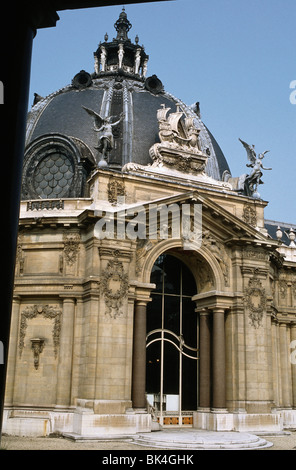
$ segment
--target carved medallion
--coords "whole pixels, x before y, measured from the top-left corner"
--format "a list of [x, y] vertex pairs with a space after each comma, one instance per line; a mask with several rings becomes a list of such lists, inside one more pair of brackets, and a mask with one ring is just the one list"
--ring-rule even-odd
[[261, 325], [262, 320], [264, 312], [266, 308], [266, 297], [265, 290], [262, 286], [261, 280], [255, 276], [249, 280], [248, 286], [245, 290], [245, 294], [244, 298], [246, 307], [249, 313], [249, 317], [251, 322], [251, 325], [257, 328]]
[[105, 269], [102, 273], [101, 278], [101, 286], [103, 295], [105, 299], [105, 303], [107, 308], [106, 314], [107, 314], [112, 318], [116, 318], [124, 313], [120, 310], [124, 299], [127, 297], [129, 284], [128, 283], [128, 275], [124, 272], [123, 263], [118, 260], [118, 253], [116, 250], [113, 254], [113, 259], [109, 260]]
[[126, 194], [125, 185], [123, 180], [121, 181], [113, 177], [110, 177], [108, 183], [107, 192], [108, 190], [108, 200], [112, 205], [116, 206], [121, 198], [124, 198]]
[[77, 256], [80, 246], [80, 234], [78, 233], [69, 233], [65, 231], [63, 234], [64, 248], [64, 252], [66, 260], [66, 263], [71, 266], [72, 265], [76, 262]]
[[244, 208], [243, 209], [243, 213], [242, 217], [243, 221], [252, 226], [255, 227], [257, 226], [257, 215], [256, 208], [253, 206], [249, 204], [245, 204]]

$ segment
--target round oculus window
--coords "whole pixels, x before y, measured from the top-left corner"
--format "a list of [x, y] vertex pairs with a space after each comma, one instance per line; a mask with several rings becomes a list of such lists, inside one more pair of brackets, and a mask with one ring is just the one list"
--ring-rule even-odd
[[70, 191], [74, 176], [74, 170], [72, 161], [65, 155], [61, 153], [51, 153], [40, 160], [34, 171], [33, 178], [33, 185], [36, 193], [41, 199], [50, 198], [55, 198], [66, 197]]

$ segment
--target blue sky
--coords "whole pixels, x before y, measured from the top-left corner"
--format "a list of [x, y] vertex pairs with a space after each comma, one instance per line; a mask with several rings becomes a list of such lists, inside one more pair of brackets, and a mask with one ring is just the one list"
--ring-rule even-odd
[[[156, 74], [162, 82], [166, 90], [189, 105], [200, 101], [202, 119], [215, 137], [225, 154], [233, 176], [248, 172], [246, 153], [238, 138], [255, 145], [257, 151], [270, 150], [264, 161], [266, 167], [272, 167], [272, 171], [264, 171], [263, 184], [259, 188], [260, 194], [269, 204], [265, 211], [265, 218], [296, 224], [296, 214], [294, 208], [296, 169], [296, 104], [290, 103], [290, 83], [296, 79], [296, 30], [295, 26], [296, 0], [175, 0], [166, 2], [126, 5], [126, 13], [133, 26], [128, 35], [133, 40], [138, 33], [140, 43], [149, 55], [148, 76]], [[90, 73], [94, 71], [93, 53], [107, 31], [110, 39], [115, 36], [114, 24], [121, 11], [121, 6], [104, 7], [59, 12], [60, 20], [55, 28], [39, 30], [34, 40], [31, 75], [30, 106], [33, 101], [34, 92], [44, 96], [70, 83], [75, 74], [83, 69]]]

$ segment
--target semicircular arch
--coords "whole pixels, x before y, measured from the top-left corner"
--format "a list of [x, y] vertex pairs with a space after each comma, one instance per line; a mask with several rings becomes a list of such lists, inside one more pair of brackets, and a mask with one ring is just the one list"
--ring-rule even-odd
[[[155, 262], [160, 255], [175, 249], [177, 250], [173, 254], [185, 263], [194, 275], [199, 292], [205, 292], [209, 290], [223, 290], [224, 284], [224, 280], [222, 271], [216, 258], [211, 253], [209, 249], [205, 248], [190, 251], [186, 250], [182, 251], [183, 243], [181, 239], [173, 239], [169, 240], [163, 240], [156, 244], [146, 253], [140, 270], [138, 273], [142, 283], [150, 283], [150, 277], [153, 266]], [[207, 276], [207, 281], [201, 282], [201, 274], [199, 271], [199, 267]]]

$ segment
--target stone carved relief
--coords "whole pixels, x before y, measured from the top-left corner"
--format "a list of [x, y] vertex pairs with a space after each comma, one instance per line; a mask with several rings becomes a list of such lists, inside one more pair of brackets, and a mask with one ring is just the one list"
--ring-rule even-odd
[[208, 156], [201, 151], [200, 139], [199, 137], [200, 129], [196, 128], [192, 117], [186, 117], [182, 119], [184, 113], [178, 104], [176, 112], [168, 114], [171, 108], [167, 108], [162, 104], [162, 108], [157, 111], [157, 116], [159, 127], [159, 135], [160, 143], [156, 143], [150, 148], [149, 153], [153, 161], [152, 167], [161, 167], [163, 166], [183, 172], [194, 174], [199, 174], [204, 171]]
[[203, 235], [202, 246], [208, 248], [217, 260], [222, 271], [224, 280], [225, 286], [229, 286], [229, 270], [228, 259], [226, 251], [222, 243], [218, 240], [211, 234], [209, 230], [204, 230]]
[[124, 299], [127, 297], [129, 285], [128, 280], [128, 275], [124, 272], [123, 263], [118, 260], [119, 252], [118, 250], [113, 250], [113, 259], [109, 260], [106, 267], [103, 271], [101, 275], [101, 287], [107, 309], [106, 313], [112, 318], [116, 318], [124, 313], [120, 309]]
[[292, 282], [292, 292], [295, 299], [296, 299], [296, 277], [294, 276], [293, 275]]
[[149, 239], [145, 240], [143, 239], [139, 239], [137, 240], [136, 259], [136, 268], [135, 268], [137, 277], [140, 273], [141, 273], [145, 259], [146, 255], [158, 242], [158, 240], [154, 239], [149, 240]]
[[37, 371], [39, 367], [39, 363], [40, 355], [43, 351], [44, 347], [44, 339], [38, 338], [34, 338], [29, 341], [31, 341], [31, 345], [33, 352], [34, 362], [34, 366]]
[[113, 177], [110, 177], [108, 181], [107, 194], [108, 192], [108, 201], [112, 204], [110, 205], [116, 206], [120, 201], [120, 200], [124, 198], [126, 194], [125, 185], [123, 180], [121, 181]]
[[198, 264], [197, 276], [198, 292], [200, 293], [211, 289], [214, 288], [214, 281], [212, 273], [210, 268], [206, 261], [199, 261]]
[[76, 262], [77, 257], [80, 246], [80, 234], [78, 233], [70, 233], [66, 230], [63, 234], [64, 248], [65, 259], [67, 264], [71, 266]]
[[249, 204], [245, 204], [243, 209], [243, 213], [242, 218], [244, 222], [251, 226], [256, 227], [257, 225], [257, 214], [256, 209], [253, 205]]
[[279, 280], [279, 291], [281, 299], [285, 299], [287, 295], [288, 283], [286, 279], [283, 279]]
[[40, 304], [36, 304], [31, 306], [27, 306], [21, 314], [20, 330], [19, 337], [19, 354], [21, 357], [24, 346], [25, 334], [26, 336], [27, 322], [29, 320], [38, 317], [40, 315], [46, 318], [54, 320], [54, 324], [53, 328], [52, 333], [54, 348], [54, 354], [56, 359], [58, 351], [59, 346], [61, 325], [61, 318], [62, 312], [59, 308], [47, 305]]
[[261, 251], [255, 248], [245, 248], [247, 249], [243, 249], [243, 257], [246, 259], [254, 259], [268, 261], [269, 259], [269, 253], [264, 252], [266, 251]]
[[245, 290], [244, 295], [245, 306], [246, 306], [252, 327], [253, 326], [258, 329], [261, 324], [262, 320], [264, 311], [266, 308], [266, 302], [267, 302], [265, 290], [262, 286], [261, 280], [257, 277], [256, 272], [255, 272], [252, 278], [249, 279], [248, 286]]
[[24, 261], [23, 242], [23, 235], [21, 234], [19, 235], [18, 236], [17, 244], [16, 257], [16, 263], [18, 263], [19, 267], [19, 274], [23, 274], [24, 266]]

